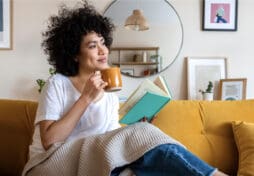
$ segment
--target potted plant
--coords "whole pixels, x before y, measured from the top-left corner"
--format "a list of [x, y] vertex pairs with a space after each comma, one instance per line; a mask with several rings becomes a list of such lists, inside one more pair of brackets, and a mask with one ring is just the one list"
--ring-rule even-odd
[[[42, 89], [44, 86], [46, 82], [46, 80], [42, 79], [38, 79], [36, 80], [38, 87], [39, 85], [38, 92], [41, 93]], [[52, 75], [56, 74], [56, 72], [54, 68], [49, 68], [49, 73], [51, 77]]]
[[213, 83], [210, 81], [209, 80], [207, 87], [205, 91], [204, 90], [200, 90], [198, 91], [202, 93], [203, 100], [213, 100]]

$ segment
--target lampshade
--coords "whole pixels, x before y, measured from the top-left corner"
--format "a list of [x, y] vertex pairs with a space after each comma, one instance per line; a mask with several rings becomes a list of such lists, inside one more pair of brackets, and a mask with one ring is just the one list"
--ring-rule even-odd
[[149, 28], [149, 26], [144, 16], [143, 15], [141, 10], [137, 9], [136, 9], [134, 10], [133, 11], [133, 12], [131, 16], [129, 16], [125, 22], [125, 27], [128, 29], [130, 29], [138, 31], [148, 30]]

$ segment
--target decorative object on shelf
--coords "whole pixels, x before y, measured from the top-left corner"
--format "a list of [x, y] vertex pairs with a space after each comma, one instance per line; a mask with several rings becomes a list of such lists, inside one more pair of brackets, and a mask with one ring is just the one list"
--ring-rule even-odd
[[188, 99], [193, 100], [198, 99], [202, 99], [201, 95], [198, 90], [203, 88], [201, 87], [206, 87], [207, 85], [207, 80], [209, 80], [213, 83], [214, 89], [214, 100], [218, 99], [218, 96], [217, 92], [218, 88], [218, 83], [220, 79], [225, 79], [227, 76], [227, 66], [226, 68], [227, 63], [227, 59], [223, 57], [188, 57], [187, 60], [187, 67], [188, 95]]
[[203, 30], [210, 31], [236, 31], [237, 29], [237, 12], [238, 0], [203, 0]]
[[[43, 90], [42, 89], [44, 86], [46, 82], [46, 80], [42, 79], [37, 79], [36, 82], [39, 87], [38, 91], [39, 93]], [[51, 77], [53, 75], [56, 74], [56, 72], [54, 68], [49, 68], [49, 73]]]
[[147, 62], [147, 52], [145, 51], [143, 51], [143, 62]]
[[134, 70], [132, 69], [121, 69], [121, 72], [125, 75], [133, 76], [134, 74]]
[[154, 54], [156, 55], [151, 55], [150, 58], [150, 62], [158, 63], [157, 64], [157, 72], [160, 72], [162, 69], [162, 57], [158, 54]]
[[213, 83], [210, 81], [209, 81], [206, 89], [204, 90], [200, 89], [199, 92], [201, 92], [203, 100], [211, 100], [209, 101], [213, 100]]
[[247, 79], [245, 78], [235, 78], [231, 79], [221, 79], [219, 85], [219, 99], [222, 100], [241, 100], [246, 99], [246, 89]]
[[0, 49], [6, 50], [8, 49], [12, 49], [12, 0], [0, 0]]
[[157, 55], [153, 55], [151, 56], [150, 57], [150, 62], [155, 62], [153, 63], [157, 62]]
[[[161, 68], [156, 70], [160, 72], [165, 70], [173, 64], [172, 64], [178, 57], [181, 51], [183, 44], [184, 33], [183, 32], [183, 25], [180, 17], [177, 11], [172, 4], [167, 0], [139, 0], [140, 2], [142, 1], [142, 11], [145, 17], [149, 23], [149, 29], [143, 32], [139, 32], [131, 30], [127, 30], [123, 27], [126, 19], [133, 11], [133, 9], [141, 9], [137, 7], [136, 0], [113, 0], [106, 8], [103, 15], [111, 19], [115, 26], [115, 29], [113, 33], [114, 39], [112, 44], [112, 48], [121, 47], [145, 47], [150, 46], [155, 44], [158, 45], [162, 61], [160, 63]], [[130, 77], [141, 77], [143, 74], [143, 70], [148, 69], [143, 66], [135, 66], [135, 75]], [[142, 51], [135, 51], [132, 53], [123, 52], [128, 54], [123, 56], [129, 60], [124, 62], [132, 62], [134, 54], [140, 54], [142, 59]], [[116, 63], [117, 53], [118, 52], [114, 51], [113, 57], [109, 57], [109, 63]], [[147, 65], [149, 62], [150, 56], [156, 54], [147, 51]], [[136, 67], [144, 67], [141, 71], [136, 71]], [[151, 77], [159, 72], [151, 73]], [[120, 68], [123, 69], [130, 66], [125, 66]], [[158, 13], [154, 11], [159, 9]], [[149, 65], [150, 68], [154, 66]]]
[[134, 54], [133, 58], [133, 62], [139, 62], [143, 59], [141, 59], [141, 55], [139, 54]]
[[139, 9], [135, 9], [134, 11], [133, 9], [132, 15], [127, 18], [125, 22], [125, 28], [137, 31], [141, 31], [148, 30], [149, 28], [149, 27], [148, 23], [146, 19], [143, 15], [142, 11]]
[[145, 70], [144, 71], [144, 76], [149, 76], [151, 74], [151, 70], [147, 69]]

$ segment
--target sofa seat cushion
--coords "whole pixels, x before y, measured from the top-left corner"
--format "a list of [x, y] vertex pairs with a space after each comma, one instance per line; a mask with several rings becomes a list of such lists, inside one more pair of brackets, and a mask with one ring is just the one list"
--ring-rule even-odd
[[239, 154], [239, 158], [238, 175], [243, 175], [254, 176], [254, 123], [250, 123], [242, 121], [235, 121], [232, 123], [232, 127], [234, 134], [235, 140], [238, 150]]

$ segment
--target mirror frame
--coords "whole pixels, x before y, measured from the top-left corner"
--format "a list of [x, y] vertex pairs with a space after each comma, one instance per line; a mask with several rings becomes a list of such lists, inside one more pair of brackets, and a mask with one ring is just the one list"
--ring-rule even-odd
[[[178, 13], [171, 3], [167, 0], [161, 0], [167, 3], [172, 9], [175, 13], [178, 18], [180, 25], [182, 38], [181, 39], [180, 45], [178, 50], [176, 54], [173, 58], [171, 62], [164, 68], [160, 71], [154, 74], [145, 76], [137, 76], [126, 74], [122, 72], [120, 73], [123, 75], [128, 76], [126, 77], [139, 78], [143, 78], [147, 77], [154, 76], [163, 72], [173, 65], [174, 61], [175, 62], [179, 55], [181, 51], [183, 46], [184, 36], [184, 30], [182, 21]], [[113, 0], [106, 8], [103, 13], [104, 16], [105, 14], [113, 4], [117, 1], [120, 1], [118, 0]]]

